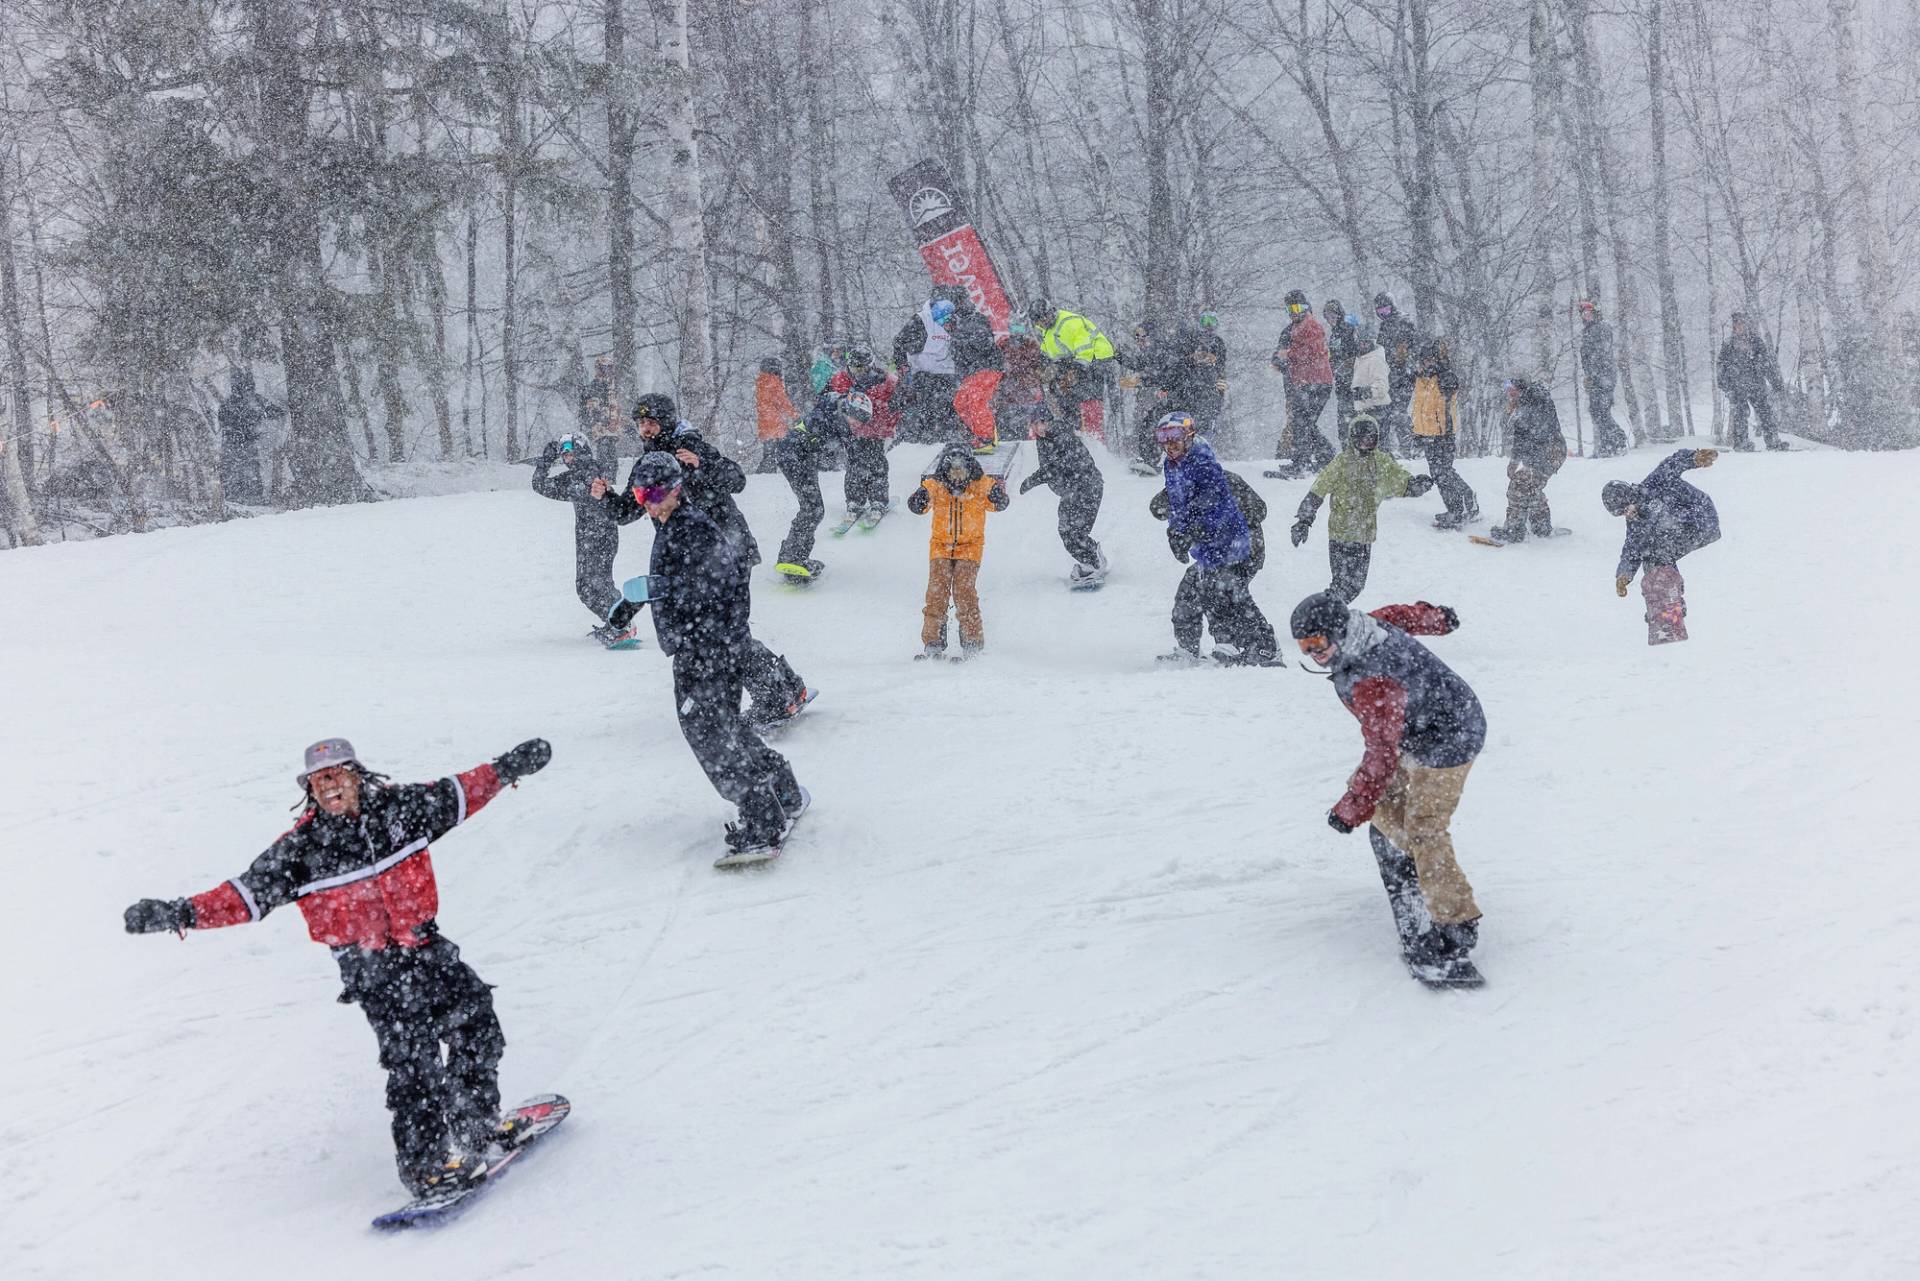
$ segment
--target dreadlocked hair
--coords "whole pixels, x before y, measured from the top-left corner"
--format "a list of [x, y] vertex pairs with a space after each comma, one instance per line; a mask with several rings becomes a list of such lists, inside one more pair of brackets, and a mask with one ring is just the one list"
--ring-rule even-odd
[[[391, 786], [391, 777], [383, 773], [372, 771], [357, 762], [349, 762], [343, 767], [352, 771], [361, 782], [363, 789], [368, 788], [378, 789]], [[302, 783], [302, 796], [289, 808], [292, 812], [318, 808], [309, 783]]]

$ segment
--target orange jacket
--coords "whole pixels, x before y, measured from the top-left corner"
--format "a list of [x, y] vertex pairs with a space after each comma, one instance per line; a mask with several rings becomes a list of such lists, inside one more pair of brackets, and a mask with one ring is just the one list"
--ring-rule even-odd
[[908, 508], [915, 513], [931, 512], [929, 559], [950, 559], [980, 562], [983, 554], [985, 516], [989, 507], [996, 511], [1004, 510], [1010, 503], [1006, 491], [999, 478], [986, 476], [968, 453], [967, 458], [972, 465], [972, 479], [956, 494], [944, 480], [934, 476], [924, 478], [918, 491], [909, 498]]
[[787, 435], [792, 424], [798, 417], [779, 375], [763, 371], [756, 377], [755, 398], [758, 439], [764, 442], [782, 439]]

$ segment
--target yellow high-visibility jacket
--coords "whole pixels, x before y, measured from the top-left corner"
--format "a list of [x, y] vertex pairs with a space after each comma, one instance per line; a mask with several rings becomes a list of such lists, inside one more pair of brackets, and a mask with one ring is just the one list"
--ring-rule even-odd
[[1115, 350], [1110, 340], [1096, 325], [1084, 316], [1066, 309], [1060, 309], [1051, 325], [1042, 333], [1040, 344], [1045, 356], [1056, 359], [1069, 355], [1084, 363], [1113, 358]]

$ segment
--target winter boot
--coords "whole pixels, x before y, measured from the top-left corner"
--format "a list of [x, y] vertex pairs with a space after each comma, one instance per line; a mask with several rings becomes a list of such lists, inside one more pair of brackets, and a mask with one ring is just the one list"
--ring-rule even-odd
[[913, 656], [915, 661], [932, 660], [945, 658], [946, 648], [943, 644], [926, 644], [921, 652]]
[[1450, 510], [1436, 515], [1432, 521], [1433, 527], [1440, 530], [1455, 530], [1461, 528], [1467, 518]]

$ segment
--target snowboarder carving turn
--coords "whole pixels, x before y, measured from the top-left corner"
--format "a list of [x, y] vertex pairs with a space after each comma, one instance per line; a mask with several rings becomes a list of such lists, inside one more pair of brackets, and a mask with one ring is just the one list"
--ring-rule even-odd
[[1683, 580], [1678, 569], [1679, 559], [1718, 540], [1721, 531], [1716, 507], [1711, 497], [1683, 479], [1684, 471], [1711, 466], [1718, 456], [1716, 449], [1678, 450], [1650, 472], [1639, 485], [1612, 480], [1603, 487], [1602, 500], [1609, 513], [1626, 520], [1626, 532], [1615, 581], [1616, 594], [1624, 598], [1636, 572], [1641, 572], [1649, 646], [1688, 640]]
[[1326, 817], [1329, 826], [1344, 836], [1366, 823], [1410, 973], [1430, 986], [1477, 986], [1482, 980], [1468, 955], [1477, 942], [1480, 913], [1470, 884], [1456, 862], [1449, 827], [1468, 774], [1484, 742], [1486, 727], [1481, 705], [1468, 684], [1414, 637], [1449, 634], [1460, 626], [1454, 609], [1422, 602], [1361, 612], [1330, 592], [1303, 598], [1291, 616], [1291, 631], [1304, 655], [1327, 667], [1339, 699], [1360, 722], [1366, 750], [1343, 795]]
[[343, 1000], [360, 1005], [378, 1039], [400, 1180], [416, 1196], [483, 1177], [509, 1136], [502, 1131], [497, 1069], [506, 1045], [489, 988], [437, 927], [437, 889], [428, 846], [476, 813], [501, 791], [547, 765], [552, 751], [544, 739], [529, 739], [492, 761], [429, 784], [397, 785], [361, 764], [350, 741], [334, 737], [309, 746], [298, 781], [307, 805], [294, 824], [241, 874], [193, 898], [139, 900], [123, 913], [128, 933], [180, 933], [250, 923], [289, 903], [298, 903], [312, 940], [331, 947], [344, 983]]

